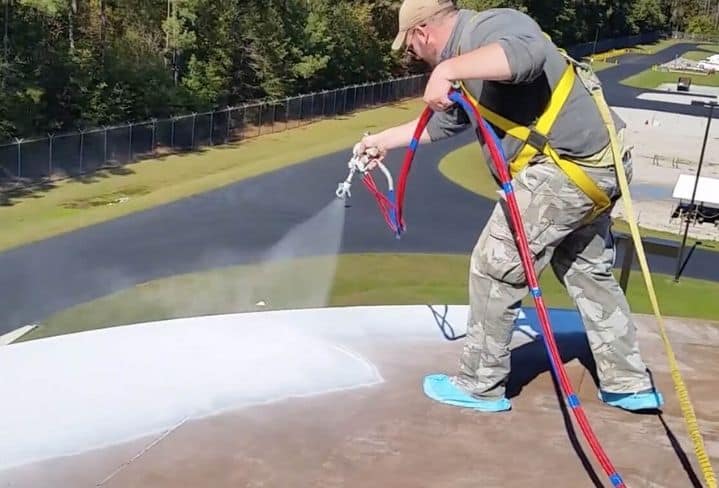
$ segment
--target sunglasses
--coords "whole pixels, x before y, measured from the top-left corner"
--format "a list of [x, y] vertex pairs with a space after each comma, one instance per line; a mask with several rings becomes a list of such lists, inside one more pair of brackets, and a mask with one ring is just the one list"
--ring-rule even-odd
[[415, 28], [413, 28], [408, 31], [406, 38], [406, 42], [405, 40], [406, 46], [404, 52], [405, 56], [409, 57], [416, 61], [421, 61], [421, 59], [414, 50], [411, 43], [411, 38], [414, 34]]

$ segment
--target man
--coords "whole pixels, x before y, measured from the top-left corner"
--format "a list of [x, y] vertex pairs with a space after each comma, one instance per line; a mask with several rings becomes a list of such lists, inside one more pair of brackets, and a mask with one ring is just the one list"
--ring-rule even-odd
[[[472, 127], [473, 121], [447, 97], [455, 82], [461, 82], [466, 95], [478, 101], [488, 114], [489, 110], [523, 126], [531, 126], [538, 117], [550, 131], [535, 131], [527, 141], [534, 149], [513, 176], [515, 192], [538, 275], [549, 263], [566, 288], [582, 316], [600, 380], [600, 398], [608, 404], [630, 410], [659, 408], [663, 402], [661, 394], [654, 390], [637, 344], [635, 328], [625, 296], [612, 275], [613, 252], [610, 229], [610, 211], [619, 194], [608, 132], [586, 82], [530, 17], [514, 9], [491, 9], [480, 12], [459, 9], [449, 0], [404, 0], [399, 13], [399, 31], [392, 47], [396, 50], [404, 46], [409, 53], [433, 66], [423, 99], [435, 112], [419, 143], [430, 143]], [[527, 281], [516, 246], [506, 206], [500, 199], [472, 251], [469, 278], [470, 311], [466, 341], [456, 376], [430, 375], [425, 378], [424, 393], [439, 402], [484, 411], [505, 411], [512, 407], [504, 391], [510, 370], [510, 340], [513, 323], [519, 311], [515, 305], [528, 294]], [[409, 145], [417, 120], [364, 137], [354, 148], [357, 153], [366, 152], [379, 161], [392, 149]], [[524, 142], [505, 132], [497, 130], [509, 162], [514, 161]], [[565, 100], [551, 122], [542, 121], [553, 92], [563, 90]], [[632, 170], [627, 150], [622, 159], [629, 177]]]

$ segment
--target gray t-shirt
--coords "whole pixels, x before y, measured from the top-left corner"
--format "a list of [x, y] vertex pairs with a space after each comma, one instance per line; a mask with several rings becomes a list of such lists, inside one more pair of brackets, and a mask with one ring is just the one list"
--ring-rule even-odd
[[[506, 52], [512, 74], [512, 81], [504, 82], [476, 80], [462, 80], [466, 87], [481, 105], [519, 124], [530, 126], [544, 111], [552, 92], [567, 66], [567, 60], [558, 52], [558, 48], [544, 34], [539, 26], [530, 16], [513, 9], [497, 8], [478, 12], [470, 10], [460, 10], [456, 25], [441, 56], [442, 60], [456, 56], [459, 45], [461, 55], [489, 43], [498, 42]], [[549, 135], [549, 144], [560, 154], [568, 157], [585, 159], [598, 153], [607, 147], [609, 138], [601, 116], [588, 90], [578, 76], [570, 94]], [[471, 127], [475, 127], [473, 117], [468, 117], [460, 106], [456, 106], [446, 112], [438, 112], [433, 115], [427, 127], [428, 134], [433, 141], [448, 137]], [[508, 159], [512, 158], [522, 145], [517, 139], [505, 135], [499, 128], [495, 128]], [[623, 127], [623, 122], [613, 113], [617, 131]], [[486, 157], [488, 149], [483, 145]]]

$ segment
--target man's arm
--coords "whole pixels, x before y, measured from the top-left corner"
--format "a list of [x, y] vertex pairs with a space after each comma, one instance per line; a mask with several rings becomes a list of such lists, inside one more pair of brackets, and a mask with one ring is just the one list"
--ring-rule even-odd
[[493, 81], [508, 81], [512, 79], [514, 74], [504, 49], [499, 43], [495, 42], [488, 45], [483, 46], [456, 57], [449, 58], [438, 65], [435, 69], [440, 77], [449, 81], [477, 79]]
[[[383, 157], [389, 150], [401, 147], [406, 147], [410, 143], [419, 120], [419, 117], [407, 123], [390, 128], [375, 134], [371, 134], [362, 138], [361, 143], [366, 148], [374, 147], [378, 149]], [[427, 129], [425, 128], [420, 138], [420, 144], [431, 142]]]
[[[540, 28], [532, 18], [523, 13], [507, 9], [499, 11], [482, 22], [477, 27], [478, 36], [474, 39], [483, 46], [471, 50], [464, 48], [464, 54], [446, 60], [437, 66], [441, 74], [451, 80], [460, 80], [477, 79], [495, 81], [507, 81], [513, 83], [523, 83], [532, 81], [542, 74], [546, 60], [547, 39]], [[469, 42], [465, 41], [467, 45], [471, 44], [471, 34]]]
[[[542, 74], [546, 60], [547, 46], [548, 40], [534, 20], [525, 14], [511, 9], [500, 9], [488, 15], [467, 32], [461, 41], [461, 54], [442, 61], [433, 71], [425, 91], [424, 100], [432, 109], [440, 111], [446, 110], [451, 103], [447, 95], [454, 81], [462, 80], [466, 81], [475, 80], [505, 82], [517, 84], [531, 82]], [[475, 97], [479, 99], [479, 93], [474, 93]]]

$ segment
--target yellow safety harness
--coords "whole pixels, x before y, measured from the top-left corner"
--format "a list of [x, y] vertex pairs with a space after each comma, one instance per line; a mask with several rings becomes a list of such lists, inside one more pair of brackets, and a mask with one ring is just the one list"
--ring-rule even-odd
[[513, 177], [528, 165], [535, 156], [540, 153], [548, 157], [566, 174], [568, 178], [590, 198], [594, 204], [594, 209], [590, 219], [603, 212], [610, 207], [611, 201], [605, 192], [600, 188], [596, 184], [577, 163], [558, 154], [556, 150], [549, 144], [549, 134], [570, 94], [576, 79], [576, 72], [573, 64], [569, 61], [565, 70], [557, 85], [553, 91], [547, 107], [538, 119], [532, 128], [514, 122], [480, 105], [462, 81], [458, 83], [464, 95], [479, 108], [484, 118], [493, 125], [512, 137], [522, 142], [522, 147], [509, 162], [510, 175]]
[[[534, 156], [540, 153], [550, 158], [594, 203], [594, 210], [590, 219], [607, 209], [611, 204], [610, 199], [581, 168], [577, 163], [561, 156], [557, 152], [548, 142], [548, 136], [574, 85], [577, 76], [576, 69], [581, 68], [591, 73], [591, 68], [572, 59], [564, 50], [558, 49], [567, 61], [567, 67], [553, 91], [546, 109], [531, 128], [516, 123], [480, 105], [461, 81], [459, 84], [465, 96], [478, 107], [484, 117], [492, 124], [524, 144], [509, 162], [512, 177], [526, 167]], [[672, 379], [688, 432], [694, 446], [694, 450], [708, 488], [717, 488], [717, 480], [704, 445], [694, 409], [672, 348], [660, 310], [635, 217], [633, 211], [628, 181], [625, 172], [616, 131], [609, 108], [603, 95], [601, 87], [598, 81], [591, 88], [587, 87], [593, 98], [609, 134], [611, 150], [627, 218], [644, 279], [655, 316], [659, 324], [660, 333], [668, 359]]]

